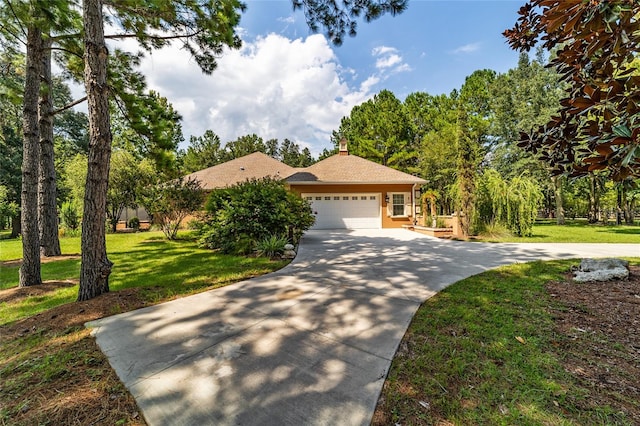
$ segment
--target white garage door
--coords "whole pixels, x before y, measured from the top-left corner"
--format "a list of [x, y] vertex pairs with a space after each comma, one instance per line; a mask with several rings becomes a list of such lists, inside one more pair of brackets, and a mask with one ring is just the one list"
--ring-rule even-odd
[[329, 194], [302, 194], [303, 198], [307, 199], [311, 204], [316, 217], [316, 222], [312, 229], [377, 229], [381, 228], [381, 204], [380, 202], [381, 194], [377, 193], [367, 193]]

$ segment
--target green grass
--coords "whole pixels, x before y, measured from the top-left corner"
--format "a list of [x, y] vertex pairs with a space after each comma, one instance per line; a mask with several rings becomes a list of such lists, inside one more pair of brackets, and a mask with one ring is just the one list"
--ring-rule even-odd
[[529, 237], [499, 236], [482, 237], [475, 240], [479, 241], [498, 242], [539, 243], [635, 243], [640, 244], [640, 226], [589, 224], [581, 220], [568, 220], [565, 225], [556, 225], [555, 222], [545, 221], [540, 221], [535, 224], [533, 230], [533, 235]]
[[[483, 273], [456, 283], [426, 302], [417, 312], [393, 361], [381, 399], [381, 411], [387, 418], [378, 418], [375, 424], [436, 424], [443, 421], [447, 424], [537, 425], [542, 424], [564, 425], [575, 424], [632, 424], [609, 406], [593, 406], [587, 411], [590, 389], [580, 387], [559, 362], [561, 355], [553, 351], [554, 345], [561, 337], [554, 334], [552, 319], [547, 308], [555, 303], [545, 293], [544, 284], [552, 280], [562, 280], [573, 261], [555, 261], [514, 265]], [[428, 409], [420, 405], [420, 401], [429, 405]], [[524, 339], [524, 345], [516, 338]]]
[[[175, 241], [167, 241], [158, 231], [132, 234], [107, 234], [108, 257], [115, 264], [109, 281], [111, 292], [127, 288], [142, 287], [142, 297], [153, 303], [177, 296], [190, 294], [202, 289], [226, 284], [269, 272], [281, 268], [286, 262], [275, 262], [265, 258], [249, 258], [217, 254], [212, 251], [198, 247], [195, 241], [185, 234], [182, 239]], [[0, 305], [0, 325], [9, 323], [65, 303], [73, 302], [77, 296], [77, 286], [58, 289], [45, 295], [29, 297], [17, 303], [4, 303]], [[69, 259], [42, 264], [42, 280], [58, 280], [79, 279], [80, 259]], [[20, 240], [6, 240], [0, 242], [0, 260], [13, 260], [21, 257]], [[19, 266], [0, 267], [0, 290], [18, 286], [18, 274]], [[75, 254], [79, 252], [80, 238], [62, 238], [61, 243], [63, 254]]]

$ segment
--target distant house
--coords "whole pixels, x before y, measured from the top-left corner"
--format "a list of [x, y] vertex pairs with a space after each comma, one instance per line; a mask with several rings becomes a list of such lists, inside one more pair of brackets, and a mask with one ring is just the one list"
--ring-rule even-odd
[[312, 229], [368, 229], [393, 228], [415, 224], [420, 187], [427, 182], [422, 179], [350, 154], [344, 141], [340, 147], [339, 154], [329, 157], [306, 168], [293, 168], [266, 155], [258, 152], [187, 175], [186, 178], [196, 178], [205, 190], [227, 187], [249, 179], [271, 177], [283, 179], [289, 189], [309, 201], [316, 216], [316, 222]]

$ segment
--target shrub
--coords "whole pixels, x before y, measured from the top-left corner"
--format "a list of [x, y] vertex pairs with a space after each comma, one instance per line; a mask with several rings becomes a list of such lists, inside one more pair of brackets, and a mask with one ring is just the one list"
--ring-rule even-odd
[[259, 241], [256, 245], [256, 251], [258, 256], [262, 256], [272, 258], [276, 257], [283, 254], [285, 249], [285, 245], [288, 244], [288, 239], [283, 236], [271, 235]]
[[167, 239], [172, 240], [176, 238], [178, 230], [183, 219], [202, 207], [203, 193], [200, 184], [197, 180], [180, 178], [160, 185], [157, 185], [147, 188], [143, 197], [143, 204], [154, 220], [161, 228]]
[[200, 232], [200, 243], [209, 248], [218, 249], [225, 253], [238, 253], [246, 250], [246, 239], [253, 245], [273, 235], [287, 235], [291, 229], [295, 241], [315, 222], [309, 203], [286, 189], [281, 181], [269, 178], [246, 181], [231, 187], [213, 191], [205, 206], [206, 212], [205, 224]]
[[77, 230], [80, 224], [80, 218], [77, 209], [73, 203], [69, 202], [64, 202], [61, 207], [61, 217], [63, 225], [71, 230]]
[[131, 228], [136, 230], [136, 231], [140, 229], [140, 220], [136, 217], [132, 217], [128, 222], [127, 224], [128, 228]]

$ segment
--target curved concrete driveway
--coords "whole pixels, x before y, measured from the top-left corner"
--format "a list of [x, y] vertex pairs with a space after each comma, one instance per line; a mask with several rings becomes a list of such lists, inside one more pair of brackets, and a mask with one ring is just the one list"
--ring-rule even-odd
[[394, 353], [416, 310], [422, 302], [451, 283], [499, 265], [541, 259], [619, 256], [640, 256], [640, 245], [576, 244], [488, 244], [456, 242], [431, 238], [405, 230], [380, 230], [376, 231], [316, 231], [305, 234], [297, 259], [281, 271], [215, 290], [104, 319], [91, 323], [98, 343], [121, 379], [134, 396], [148, 423], [155, 425], [357, 425], [369, 423]]

